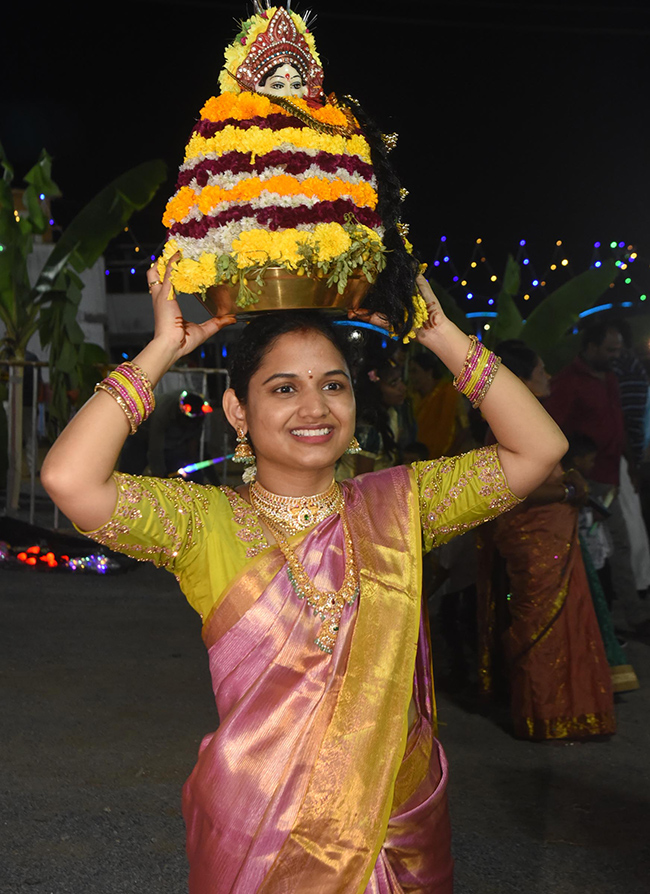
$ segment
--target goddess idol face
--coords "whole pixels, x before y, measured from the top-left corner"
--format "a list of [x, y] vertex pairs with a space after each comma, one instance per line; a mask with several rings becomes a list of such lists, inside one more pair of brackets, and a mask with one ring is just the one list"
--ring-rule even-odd
[[276, 68], [262, 80], [256, 89], [256, 92], [265, 94], [270, 96], [303, 97], [307, 95], [307, 87], [304, 83], [300, 73], [292, 66], [285, 63]]

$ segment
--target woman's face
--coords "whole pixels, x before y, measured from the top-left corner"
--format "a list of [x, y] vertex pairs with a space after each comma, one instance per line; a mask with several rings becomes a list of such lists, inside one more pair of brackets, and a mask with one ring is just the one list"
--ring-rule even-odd
[[543, 360], [539, 357], [537, 363], [529, 379], [522, 379], [524, 383], [535, 396], [539, 398], [543, 398], [550, 395], [550, 383], [551, 377], [547, 372]]
[[382, 403], [387, 407], [397, 407], [403, 404], [407, 395], [407, 388], [402, 376], [401, 368], [397, 367], [382, 373], [380, 381], [380, 391]]
[[273, 469], [289, 473], [327, 470], [328, 474], [349, 445], [355, 426], [355, 401], [347, 365], [337, 348], [323, 335], [314, 331], [298, 331], [279, 336], [264, 357], [260, 366], [250, 380], [246, 405], [237, 404], [244, 415], [245, 424], [254, 446], [260, 478]]
[[303, 97], [307, 94], [307, 89], [299, 72], [292, 66], [288, 64], [284, 64], [277, 68], [275, 72], [266, 78], [262, 84], [256, 88], [256, 92], [266, 94], [270, 96], [294, 96]]

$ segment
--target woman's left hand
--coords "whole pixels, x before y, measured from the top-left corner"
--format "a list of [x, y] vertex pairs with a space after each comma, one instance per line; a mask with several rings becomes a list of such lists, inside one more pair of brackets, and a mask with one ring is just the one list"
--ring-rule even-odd
[[425, 339], [427, 335], [440, 330], [445, 322], [448, 320], [443, 310], [437, 297], [433, 291], [429, 283], [423, 275], [419, 274], [416, 281], [419, 290], [427, 306], [428, 318], [419, 331], [418, 329], [417, 338], [421, 343]]

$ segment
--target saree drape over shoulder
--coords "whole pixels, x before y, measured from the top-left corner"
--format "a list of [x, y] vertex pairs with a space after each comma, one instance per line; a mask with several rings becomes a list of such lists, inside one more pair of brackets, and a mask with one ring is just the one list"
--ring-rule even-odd
[[[452, 891], [452, 866], [446, 797], [447, 763], [436, 737], [428, 621], [421, 607], [421, 552], [504, 511], [518, 502], [508, 489], [494, 446], [457, 457], [376, 472], [344, 483], [346, 510], [360, 574], [360, 597], [344, 609], [332, 655], [316, 646], [321, 621], [292, 588], [283, 554], [267, 544], [252, 507], [231, 489], [115, 474], [119, 498], [111, 521], [89, 535], [112, 548], [170, 569], [190, 602], [201, 614], [220, 726], [201, 743], [198, 761], [182, 792], [192, 894], [311, 892], [315, 894], [397, 894], [414, 891], [447, 894]], [[341, 518], [335, 514], [292, 541], [296, 554], [319, 590], [338, 590], [344, 577], [344, 542]]]

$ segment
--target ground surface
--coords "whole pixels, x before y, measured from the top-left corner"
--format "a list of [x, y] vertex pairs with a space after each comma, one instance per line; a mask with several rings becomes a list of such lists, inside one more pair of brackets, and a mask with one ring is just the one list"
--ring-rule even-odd
[[[180, 801], [180, 787], [193, 766], [199, 741], [217, 722], [197, 617], [184, 602], [171, 575], [145, 565], [124, 574], [105, 576], [0, 571], [0, 891], [4, 894], [182, 894], [187, 888]], [[532, 744], [516, 741], [494, 721], [443, 693], [439, 694], [440, 735], [451, 764], [450, 794], [456, 863], [456, 894], [519, 892], [530, 894], [631, 894], [648, 891], [650, 792], [650, 646], [631, 641], [627, 650], [644, 687], [618, 703], [619, 732], [609, 741], [582, 745]]]

